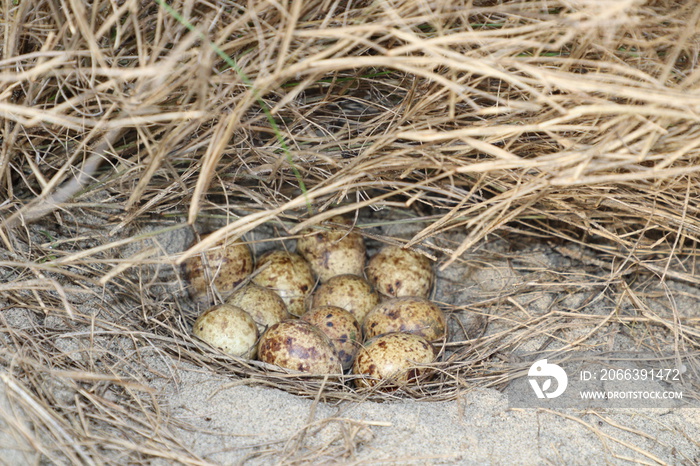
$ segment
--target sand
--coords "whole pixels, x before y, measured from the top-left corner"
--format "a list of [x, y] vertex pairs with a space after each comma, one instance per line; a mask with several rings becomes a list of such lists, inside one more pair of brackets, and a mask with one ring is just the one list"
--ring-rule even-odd
[[217, 464], [268, 464], [286, 461], [412, 464], [626, 464], [632, 461], [647, 463], [694, 464], [699, 458], [700, 421], [697, 409], [663, 410], [619, 410], [611, 412], [588, 413], [572, 410], [561, 412], [509, 409], [507, 397], [496, 390], [480, 389], [466, 392], [456, 400], [448, 402], [421, 402], [417, 401], [344, 403], [339, 406], [319, 404], [273, 389], [243, 386], [221, 389], [230, 382], [184, 370], [182, 383], [165, 390], [172, 407], [172, 415], [187, 421], [200, 432], [195, 435], [182, 431], [186, 445], [205, 459]]

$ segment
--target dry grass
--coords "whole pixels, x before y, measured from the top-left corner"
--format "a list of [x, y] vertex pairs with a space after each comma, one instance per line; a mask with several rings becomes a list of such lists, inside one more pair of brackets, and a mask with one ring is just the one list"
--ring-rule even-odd
[[[233, 378], [333, 401], [404, 397], [447, 399], [474, 385], [499, 387], [523, 371], [493, 357], [530, 338], [573, 326], [590, 330], [589, 338], [609, 323], [637, 324], [679, 351], [698, 351], [700, 322], [670, 306], [665, 314], [650, 311], [636, 284], [674, 280], [698, 286], [696, 246], [700, 237], [700, 36], [697, 31], [700, 8], [695, 0], [617, 1], [582, 0], [425, 2], [369, 1], [215, 2], [100, 2], [4, 1], [0, 7], [5, 26], [0, 35], [0, 231], [3, 310], [25, 310], [36, 324], [19, 330], [0, 313], [1, 378], [14, 405], [29, 420], [11, 425], [19, 441], [51, 462], [145, 461], [156, 456], [196, 464], [205, 462], [178, 442], [151, 386], [151, 380], [170, 376], [151, 366], [147, 357], [180, 358]], [[556, 289], [576, 288], [581, 279], [613, 286], [640, 311], [634, 315], [595, 315], [557, 310], [508, 323], [502, 332], [452, 342], [435, 380], [402, 393], [359, 393], [339, 383], [273, 371], [258, 363], [232, 359], [212, 352], [189, 336], [189, 314], [160, 294], [154, 269], [171, 267], [226, 235], [240, 236], [267, 224], [290, 236], [337, 213], [368, 211], [410, 211], [409, 222], [426, 226], [411, 238], [388, 238], [367, 227], [368, 238], [423, 246], [444, 268], [461, 261], [488, 237], [522, 234], [548, 241], [562, 253], [608, 275], [560, 277]], [[118, 250], [154, 238], [156, 233], [131, 236], [145, 224], [173, 230], [212, 221], [223, 226], [206, 241], [180, 255], [164, 253], [155, 246], [123, 259]], [[525, 288], [470, 303], [450, 303], [454, 313], [476, 312], [490, 319]], [[566, 341], [563, 352], [586, 341]]]

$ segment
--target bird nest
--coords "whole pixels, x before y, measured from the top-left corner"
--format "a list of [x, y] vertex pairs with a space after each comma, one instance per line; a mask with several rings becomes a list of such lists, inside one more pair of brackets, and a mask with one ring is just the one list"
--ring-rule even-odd
[[[173, 361], [249, 384], [267, 386], [326, 401], [406, 398], [445, 400], [473, 387], [503, 388], [526, 372], [533, 354], [553, 349], [561, 353], [604, 346], [612, 332], [647, 350], [698, 353], [700, 318], [692, 310], [698, 301], [697, 246], [700, 233], [700, 81], [696, 3], [692, 0], [639, 2], [549, 1], [380, 2], [315, 0], [300, 2], [119, 2], [57, 7], [48, 0], [29, 0], [9, 6], [0, 63], [0, 141], [0, 235], [1, 375], [6, 394], [34, 426], [34, 440], [48, 460], [83, 461], [110, 448], [94, 433], [106, 428], [137, 459], [174, 451], [188, 458], [167, 430], [154, 428], [162, 402], [155, 387], [172, 376], [168, 368]], [[351, 218], [372, 251], [387, 243], [419, 248], [437, 264], [438, 284], [434, 298], [448, 314], [452, 335], [428, 380], [393, 391], [355, 388], [348, 380], [286, 372], [255, 361], [225, 355], [190, 336], [199, 309], [188, 299], [180, 272], [181, 262], [222, 238], [243, 238], [256, 251], [290, 246], [301, 231], [338, 214]], [[214, 232], [195, 247], [188, 246], [196, 233]], [[150, 438], [151, 451], [138, 445], [139, 438]], [[698, 360], [691, 359], [687, 366], [697, 374]]]

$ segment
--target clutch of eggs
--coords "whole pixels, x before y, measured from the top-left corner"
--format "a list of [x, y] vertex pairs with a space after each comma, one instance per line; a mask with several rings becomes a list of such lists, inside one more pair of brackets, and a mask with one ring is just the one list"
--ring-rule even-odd
[[[435, 279], [431, 262], [420, 253], [394, 246], [385, 246], [370, 260], [365, 270], [365, 247], [362, 237], [351, 229], [351, 222], [336, 216], [312, 230], [305, 230], [297, 242], [297, 254], [282, 250], [270, 251], [261, 256], [253, 274], [253, 258], [247, 245], [240, 241], [218, 243], [210, 250], [185, 262], [185, 271], [190, 284], [190, 294], [196, 302], [211, 302], [213, 290], [227, 303], [207, 309], [195, 322], [193, 334], [229, 354], [250, 358], [256, 356], [262, 361], [289, 369], [315, 374], [341, 374], [344, 370], [365, 376], [355, 380], [356, 387], [370, 387], [381, 382], [382, 386], [397, 386], [413, 383], [424, 370], [419, 366], [435, 361], [435, 351], [431, 343], [446, 337], [446, 320], [443, 312], [428, 299]], [[252, 282], [239, 287], [250, 275]]]

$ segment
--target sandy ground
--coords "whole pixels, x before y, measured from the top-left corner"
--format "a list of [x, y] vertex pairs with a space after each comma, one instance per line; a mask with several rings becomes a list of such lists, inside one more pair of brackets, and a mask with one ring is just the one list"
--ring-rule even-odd
[[273, 463], [284, 460], [305, 460], [321, 463], [338, 459], [338, 451], [349, 452], [343, 461], [362, 463], [424, 464], [627, 464], [631, 461], [643, 464], [696, 464], [699, 460], [700, 419], [697, 409], [665, 410], [620, 410], [592, 413], [570, 410], [563, 412], [509, 409], [507, 397], [495, 390], [477, 389], [449, 402], [420, 402], [416, 401], [344, 403], [339, 406], [319, 404], [277, 390], [244, 386], [221, 389], [231, 382], [183, 369], [181, 383], [165, 390], [172, 407], [171, 414], [191, 423], [201, 433], [194, 435], [183, 432], [189, 447], [207, 459], [219, 464], [235, 464], [246, 460], [251, 464]]
[[[303, 398], [277, 389], [248, 384], [246, 380], [217, 375], [183, 361], [152, 355], [151, 364], [169, 377], [156, 378], [150, 383], [163, 409], [158, 415], [178, 426], [173, 433], [194, 455], [211, 464], [272, 464], [290, 462], [322, 464], [334, 463], [445, 464], [700, 464], [700, 408], [627, 409], [527, 409], [510, 407], [507, 390], [471, 387], [467, 380], [463, 391], [455, 400], [438, 402], [409, 400], [326, 403]], [[580, 272], [581, 266], [553, 251], [548, 245], [534, 243], [517, 252], [520, 266], [509, 260], [507, 244], [497, 241], [488, 247], [489, 264], [476, 267], [456, 266], [442, 272], [435, 299], [450, 303], [471, 302], [537, 281], [546, 282], [543, 271]], [[0, 384], [0, 465], [36, 464], [39, 455], [19, 432], [28, 426], [18, 409], [4, 395], [10, 392], [16, 399], [19, 390], [5, 376]], [[534, 290], [515, 295], [513, 308], [502, 318], [519, 312], [542, 313], [553, 305], [574, 307], [585, 299], [586, 287], [557, 299], [557, 291]], [[696, 314], [699, 291], [672, 282], [669, 286], [683, 313]], [[7, 312], [4, 317], [10, 326], [31, 328], [35, 323], [30, 314]], [[176, 253], [190, 238], [180, 230], [159, 243]], [[634, 343], [622, 333], [600, 337], [624, 349]], [[547, 336], [527, 340], [514, 352], [526, 352], [541, 345]], [[122, 252], [125, 257], [136, 254], [144, 245], [132, 245]], [[497, 332], [505, 320], [493, 319], [487, 332]], [[599, 302], [589, 312], [604, 312], [609, 303]], [[170, 460], [154, 459], [154, 464], [171, 464]], [[586, 329], [573, 329], [569, 339]], [[388, 227], [382, 234], [396, 234]], [[412, 233], [402, 227], [401, 236]], [[470, 316], [460, 316], [469, 325]], [[474, 255], [472, 264], [481, 262]]]
[[[192, 367], [180, 367], [177, 372], [178, 382], [159, 388], [168, 408], [167, 414], [188, 425], [179, 433], [183, 443], [199, 456], [214, 464], [273, 464], [289, 461], [318, 463], [461, 464], [697, 464], [700, 459], [700, 417], [697, 409], [659, 410], [654, 409], [601, 412], [530, 410], [509, 409], [507, 397], [495, 390], [479, 389], [468, 392], [451, 402], [420, 402], [416, 401], [344, 403], [338, 406], [317, 403], [274, 389], [246, 386], [232, 386], [229, 379], [212, 376]], [[34, 464], [36, 452], [26, 452], [6, 433], [0, 437], [2, 444], [2, 465]], [[3, 416], [10, 409], [3, 401]], [[155, 461], [154, 464], [169, 464], [171, 461]]]

